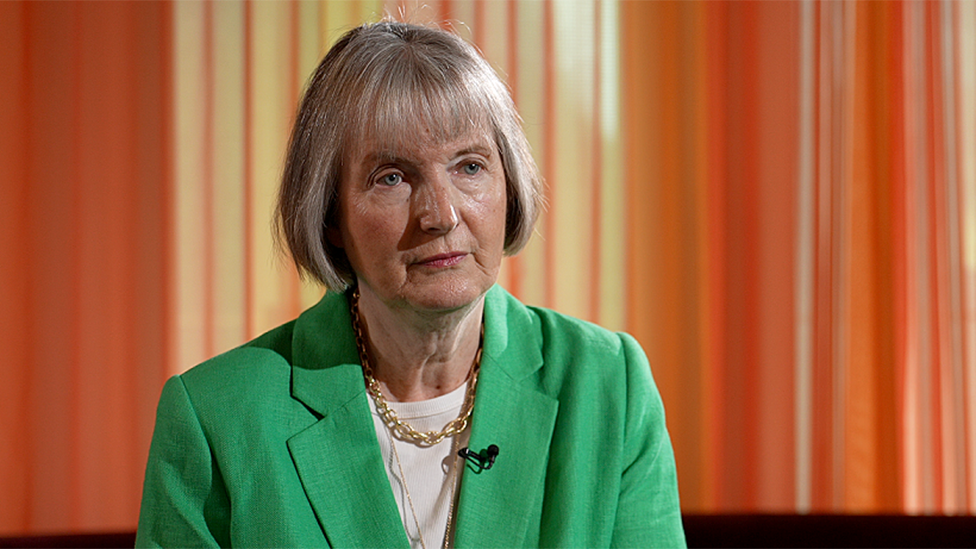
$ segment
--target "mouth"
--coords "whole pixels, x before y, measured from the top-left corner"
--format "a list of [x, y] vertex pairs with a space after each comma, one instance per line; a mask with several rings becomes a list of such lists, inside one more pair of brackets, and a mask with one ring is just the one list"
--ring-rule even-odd
[[465, 259], [468, 254], [464, 252], [447, 252], [449, 253], [438, 254], [426, 257], [416, 262], [415, 265], [430, 268], [443, 268], [455, 266]]

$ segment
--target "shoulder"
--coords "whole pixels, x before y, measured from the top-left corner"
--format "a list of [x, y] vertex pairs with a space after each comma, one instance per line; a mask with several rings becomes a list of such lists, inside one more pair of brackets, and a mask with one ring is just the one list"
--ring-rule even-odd
[[618, 357], [626, 361], [628, 351], [640, 351], [640, 346], [629, 334], [609, 330], [596, 324], [545, 308], [526, 306], [530, 311], [539, 318], [543, 341], [547, 351], [551, 353], [563, 350], [574, 353], [595, 354], [606, 357]]
[[[191, 368], [177, 377], [184, 387], [187, 395], [194, 407], [203, 413], [206, 409], [221, 410], [234, 410], [246, 406], [253, 406], [272, 403], [290, 397], [292, 369], [297, 364], [310, 362], [308, 339], [318, 343], [345, 338], [345, 333], [338, 327], [343, 324], [337, 314], [344, 309], [344, 296], [329, 293], [315, 305], [304, 312], [299, 317], [274, 328], [243, 344], [211, 358]], [[317, 356], [314, 361], [320, 364], [327, 361], [328, 357]]]
[[[239, 390], [267, 385], [278, 379], [289, 379], [292, 366], [313, 362], [309, 355], [314, 354], [316, 363], [327, 365], [332, 355], [344, 355], [336, 350], [348, 345], [351, 339], [348, 316], [345, 310], [345, 298], [340, 294], [328, 293], [316, 304], [304, 312], [297, 318], [272, 329], [241, 345], [211, 358], [191, 368], [180, 376], [186, 386], [220, 390], [232, 394]], [[314, 347], [328, 347], [324, 350]]]
[[179, 376], [189, 391], [202, 390], [215, 397], [221, 393], [236, 393], [235, 388], [255, 386], [254, 380], [271, 381], [278, 377], [289, 375], [291, 363], [291, 336], [295, 324], [294, 320], [267, 332], [242, 345], [211, 358], [191, 368]]
[[639, 343], [627, 333], [612, 331], [595, 324], [546, 308], [525, 305], [499, 287], [490, 294], [491, 308], [495, 313], [504, 308], [507, 337], [506, 348], [521, 350], [516, 356], [530, 356], [541, 362], [540, 375], [544, 386], [550, 389], [569, 383], [586, 383], [611, 384], [621, 388], [632, 382], [645, 387], [652, 385], [648, 361]]

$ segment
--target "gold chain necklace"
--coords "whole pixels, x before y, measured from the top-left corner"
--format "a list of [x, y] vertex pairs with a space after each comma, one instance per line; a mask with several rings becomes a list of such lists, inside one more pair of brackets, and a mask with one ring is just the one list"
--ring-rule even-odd
[[[473, 410], [473, 404], [482, 354], [484, 330], [482, 323], [479, 345], [470, 375], [469, 383], [459, 416], [447, 424], [442, 431], [420, 432], [399, 418], [396, 413], [388, 404], [373, 373], [366, 346], [366, 335], [359, 311], [359, 290], [356, 286], [353, 291], [351, 306], [351, 316], [367, 389], [372, 396], [377, 409], [387, 426], [394, 432], [405, 440], [412, 441], [423, 447], [434, 446], [448, 436], [454, 437], [451, 455], [454, 456], [453, 471], [451, 478], [451, 492], [443, 549], [449, 548], [454, 516], [456, 491], [459, 476], [458, 469], [458, 449], [461, 433], [466, 429]], [[422, 548], [426, 549], [426, 545], [396, 446], [395, 437], [390, 436], [390, 443], [419, 536]]]
[[[453, 442], [451, 455], [454, 455], [452, 475], [449, 480], [451, 484], [451, 493], [443, 544], [443, 549], [448, 549], [452, 533], [451, 529], [453, 521], [457, 483], [458, 471], [458, 449], [460, 436], [455, 436]], [[422, 530], [414, 504], [410, 493], [408, 484], [396, 446], [395, 438], [388, 431], [389, 440], [393, 455], [396, 461], [402, 483], [419, 537], [422, 549], [427, 549]]]
[[473, 404], [481, 361], [483, 340], [483, 327], [478, 349], [471, 371], [469, 384], [459, 416], [451, 421], [440, 431], [421, 432], [399, 418], [395, 411], [391, 409], [382, 393], [379, 383], [376, 379], [367, 353], [365, 328], [362, 322], [359, 310], [359, 290], [357, 285], [353, 291], [350, 309], [357, 347], [360, 357], [367, 389], [374, 399], [377, 409], [387, 426], [401, 438], [425, 447], [433, 446], [445, 438], [459, 434], [466, 429], [473, 410]]

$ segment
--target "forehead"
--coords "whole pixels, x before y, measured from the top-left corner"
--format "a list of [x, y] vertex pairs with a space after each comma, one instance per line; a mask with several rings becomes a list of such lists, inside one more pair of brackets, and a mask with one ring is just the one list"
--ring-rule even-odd
[[439, 70], [436, 66], [411, 58], [389, 66], [374, 78], [364, 78], [359, 89], [349, 97], [352, 103], [346, 113], [344, 142], [348, 144], [369, 142], [399, 149], [425, 139], [428, 144], [443, 143], [474, 135], [492, 135], [498, 105], [492, 84], [485, 76], [474, 70]]
[[438, 137], [424, 127], [419, 127], [405, 139], [398, 135], [392, 136], [365, 136], [356, 140], [346, 156], [348, 165], [389, 161], [403, 161], [413, 163], [421, 163], [430, 158], [447, 160], [459, 154], [475, 153], [490, 157], [497, 157], [497, 148], [488, 133], [484, 131], [473, 131], [458, 135]]
[[346, 131], [344, 156], [346, 161], [358, 162], [372, 157], [407, 158], [419, 154], [451, 149], [477, 148], [495, 151], [494, 133], [487, 107], [471, 97], [459, 97], [453, 101], [442, 94], [425, 94], [420, 97], [410, 97], [400, 93], [390, 93], [373, 102], [373, 106], [356, 121], [349, 124]]
[[436, 104], [421, 105], [411, 101], [399, 101], [395, 96], [388, 100], [376, 102], [375, 106], [361, 117], [359, 122], [347, 125], [346, 143], [368, 144], [393, 149], [400, 149], [421, 143], [426, 146], [462, 140], [486, 139], [493, 134], [488, 113], [474, 105], [467, 106]]

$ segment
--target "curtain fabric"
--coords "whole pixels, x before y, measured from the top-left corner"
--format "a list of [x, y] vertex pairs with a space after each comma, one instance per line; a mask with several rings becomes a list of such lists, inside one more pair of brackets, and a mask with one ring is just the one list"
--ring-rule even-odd
[[696, 3], [626, 2], [622, 4], [628, 215], [628, 281], [628, 326], [647, 347], [662, 385], [676, 447], [685, 508], [708, 511], [972, 513], [976, 508], [976, 397], [976, 364], [973, 359], [974, 158], [974, 5], [970, 2], [898, 2]]
[[684, 510], [702, 512], [976, 513], [976, 2], [651, 2], [636, 0], [446, 0], [437, 2], [344, 0], [272, 2], [0, 3], [0, 156], [0, 311], [5, 378], [0, 399], [0, 534], [133, 529], [157, 395], [164, 379], [295, 316], [319, 296], [273, 248], [269, 220], [288, 131], [304, 81], [328, 47], [344, 30], [385, 15], [448, 26], [478, 46], [511, 87], [546, 182], [548, 208], [524, 253], [504, 263], [500, 282], [522, 299], [635, 334], [647, 351], [668, 411]]

